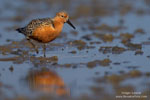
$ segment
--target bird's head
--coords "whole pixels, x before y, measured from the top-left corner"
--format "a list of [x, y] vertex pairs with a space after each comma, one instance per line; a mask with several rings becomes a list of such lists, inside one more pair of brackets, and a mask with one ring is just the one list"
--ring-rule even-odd
[[75, 29], [74, 25], [70, 22], [68, 13], [64, 11], [63, 11], [56, 13], [56, 17], [54, 18], [56, 18], [60, 21], [64, 23], [68, 23], [69, 25]]

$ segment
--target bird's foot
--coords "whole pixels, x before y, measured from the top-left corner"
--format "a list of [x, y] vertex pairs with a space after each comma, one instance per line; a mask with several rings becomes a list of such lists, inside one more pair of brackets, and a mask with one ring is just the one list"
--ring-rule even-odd
[[39, 53], [38, 49], [36, 48], [35, 50], [37, 54]]

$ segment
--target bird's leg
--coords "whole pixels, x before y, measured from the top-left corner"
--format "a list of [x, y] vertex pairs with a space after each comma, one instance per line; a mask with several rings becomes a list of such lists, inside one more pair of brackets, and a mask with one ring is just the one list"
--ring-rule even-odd
[[44, 57], [46, 57], [46, 53], [45, 55], [46, 49], [46, 45], [48, 44], [44, 43], [43, 45], [43, 49]]
[[37, 54], [39, 53], [38, 49], [37, 48], [31, 41], [29, 37], [26, 37], [26, 38], [29, 42], [34, 48]]

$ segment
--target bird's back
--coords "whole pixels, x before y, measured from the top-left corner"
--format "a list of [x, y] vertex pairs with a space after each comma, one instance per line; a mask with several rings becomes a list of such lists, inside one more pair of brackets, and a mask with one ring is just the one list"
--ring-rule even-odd
[[30, 22], [29, 23], [28, 25], [22, 28], [15, 29], [19, 32], [22, 33], [26, 36], [32, 36], [33, 31], [37, 28], [39, 27], [46, 26], [50, 26], [54, 27], [54, 26], [53, 22], [51, 18], [44, 18], [40, 19], [35, 19]]

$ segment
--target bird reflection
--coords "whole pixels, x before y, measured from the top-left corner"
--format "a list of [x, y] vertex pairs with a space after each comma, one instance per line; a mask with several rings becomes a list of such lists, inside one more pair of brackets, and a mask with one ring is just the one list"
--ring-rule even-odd
[[29, 83], [29, 87], [34, 91], [39, 91], [44, 93], [53, 94], [51, 95], [63, 96], [71, 94], [69, 93], [69, 89], [67, 89], [63, 80], [63, 79], [54, 72], [50, 70], [40, 70], [42, 71], [36, 70], [37, 71], [33, 70], [35, 71], [30, 71], [27, 77], [28, 83]]

